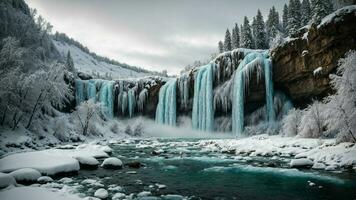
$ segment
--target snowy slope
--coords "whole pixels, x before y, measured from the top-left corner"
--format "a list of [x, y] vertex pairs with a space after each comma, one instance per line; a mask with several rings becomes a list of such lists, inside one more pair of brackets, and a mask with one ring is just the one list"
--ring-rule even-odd
[[65, 42], [62, 42], [54, 40], [53, 39], [53, 43], [64, 58], [66, 57], [68, 51], [70, 51], [72, 57], [76, 68], [79, 72], [83, 72], [91, 75], [94, 73], [99, 73], [100, 76], [111, 75], [113, 79], [118, 79], [131, 77], [131, 78], [148, 76], [152, 74], [149, 73], [139, 72], [116, 65], [115, 65], [101, 61], [99, 61], [88, 53], [84, 52], [80, 49], [74, 45], [69, 44]]

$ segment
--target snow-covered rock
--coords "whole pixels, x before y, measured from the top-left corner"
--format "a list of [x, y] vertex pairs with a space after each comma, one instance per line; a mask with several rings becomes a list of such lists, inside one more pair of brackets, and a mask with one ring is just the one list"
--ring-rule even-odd
[[62, 178], [58, 181], [61, 183], [68, 184], [68, 183], [72, 183], [73, 181], [73, 179], [71, 178], [66, 177]]
[[53, 182], [53, 179], [51, 177], [47, 176], [42, 176], [38, 178], [37, 181], [39, 183], [43, 184], [51, 182]]
[[301, 158], [299, 159], [295, 159], [291, 160], [290, 165], [290, 167], [295, 168], [308, 168], [313, 166], [314, 162], [312, 160], [305, 158]]
[[101, 166], [104, 168], [122, 168], [123, 166], [123, 164], [121, 160], [115, 157], [109, 157], [111, 158], [106, 158], [103, 162]]
[[94, 194], [95, 197], [102, 199], [106, 199], [108, 196], [108, 191], [103, 188], [99, 188], [101, 189], [96, 190]]
[[1, 200], [41, 200], [39, 199], [48, 200], [81, 200], [80, 198], [75, 196], [75, 195], [69, 193], [55, 192], [51, 191], [50, 189], [39, 187], [15, 187], [8, 190], [4, 190], [0, 191], [0, 194]]
[[16, 185], [16, 181], [14, 177], [8, 174], [2, 173], [0, 171], [0, 188], [4, 188], [9, 186], [12, 185]]
[[99, 165], [99, 161], [93, 157], [89, 156], [79, 156], [75, 157], [79, 162], [82, 168], [83, 167], [97, 167]]
[[147, 191], [143, 191], [139, 193], [138, 192], [137, 197], [145, 197], [150, 196], [153, 194], [151, 192]]
[[18, 169], [25, 168], [32, 168], [38, 170], [41, 174], [52, 175], [62, 172], [71, 172], [79, 170], [79, 165], [78, 161], [68, 156], [61, 155], [57, 155], [50, 153], [53, 151], [46, 150], [40, 151], [20, 153], [10, 155], [0, 159], [0, 172], [9, 172], [14, 171]]
[[14, 177], [17, 182], [36, 182], [39, 177], [41, 177], [41, 173], [38, 171], [34, 169], [30, 168], [22, 168], [24, 169], [19, 169], [14, 171], [9, 174]]
[[120, 200], [126, 198], [126, 195], [123, 193], [115, 193], [112, 198], [112, 200]]
[[326, 168], [326, 165], [322, 163], [314, 163], [312, 167], [312, 169], [322, 170]]
[[356, 5], [352, 5], [350, 6], [346, 6], [342, 8], [341, 8], [334, 12], [323, 18], [321, 22], [318, 26], [318, 28], [320, 28], [330, 23], [335, 22], [341, 20], [343, 16], [347, 14], [352, 13], [356, 14]]
[[164, 198], [162, 199], [169, 200], [181, 200], [186, 199], [184, 197], [180, 195], [169, 194], [167, 195], [161, 196]]

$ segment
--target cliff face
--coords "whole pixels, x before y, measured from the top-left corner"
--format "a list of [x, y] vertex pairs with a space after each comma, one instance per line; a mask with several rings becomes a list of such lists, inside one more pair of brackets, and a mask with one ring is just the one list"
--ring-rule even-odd
[[322, 98], [333, 92], [330, 86], [329, 74], [335, 72], [338, 64], [339, 59], [343, 57], [349, 50], [356, 49], [356, 15], [355, 10], [347, 11], [336, 13], [334, 17], [323, 21], [325, 22], [318, 26], [313, 25], [308, 31], [302, 31], [294, 36], [290, 41], [285, 43], [284, 45], [272, 50], [271, 54], [273, 63], [273, 69], [274, 84], [275, 88], [280, 89], [290, 96], [294, 103], [298, 106], [304, 106], [314, 98]]

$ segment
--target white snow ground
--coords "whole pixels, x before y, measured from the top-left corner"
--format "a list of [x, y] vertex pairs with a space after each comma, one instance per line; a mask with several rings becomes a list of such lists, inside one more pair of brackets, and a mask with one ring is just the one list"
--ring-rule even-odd
[[39, 199], [48, 200], [80, 200], [80, 198], [75, 196], [75, 195], [67, 193], [64, 193], [54, 192], [48, 189], [39, 187], [14, 187], [12, 188], [0, 191], [0, 199], [3, 200], [41, 200]]

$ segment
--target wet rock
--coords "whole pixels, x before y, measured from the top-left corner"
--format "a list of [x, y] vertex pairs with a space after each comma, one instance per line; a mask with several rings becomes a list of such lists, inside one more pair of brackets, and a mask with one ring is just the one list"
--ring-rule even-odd
[[136, 168], [137, 169], [144, 166], [143, 164], [142, 164], [138, 161], [134, 161], [129, 163], [126, 165], [130, 168]]

